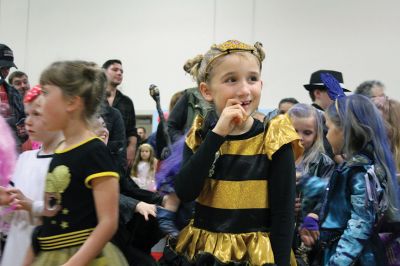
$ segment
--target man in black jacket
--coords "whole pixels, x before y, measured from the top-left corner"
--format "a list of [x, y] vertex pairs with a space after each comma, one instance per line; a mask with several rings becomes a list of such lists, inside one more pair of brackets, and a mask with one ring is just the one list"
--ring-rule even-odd
[[126, 156], [128, 167], [129, 169], [131, 167], [135, 157], [136, 152], [137, 138], [136, 122], [135, 111], [133, 103], [131, 99], [127, 96], [122, 93], [116, 88], [122, 83], [123, 77], [123, 73], [122, 64], [120, 60], [116, 59], [112, 59], [105, 62], [102, 67], [105, 71], [108, 80], [107, 93], [107, 100], [109, 105], [119, 110], [122, 116], [124, 122], [125, 130], [127, 141], [126, 152]]
[[6, 82], [6, 77], [8, 76], [11, 67], [17, 67], [14, 63], [14, 58], [12, 50], [7, 46], [3, 44], [0, 44], [0, 115], [4, 117], [9, 125], [15, 133], [16, 137], [17, 145], [20, 146], [27, 138], [24, 128], [24, 122], [25, 114], [22, 99], [18, 91]]

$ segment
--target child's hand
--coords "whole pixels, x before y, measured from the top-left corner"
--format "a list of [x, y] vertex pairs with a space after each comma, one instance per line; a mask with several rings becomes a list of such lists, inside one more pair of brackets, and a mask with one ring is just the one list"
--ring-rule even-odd
[[14, 194], [9, 193], [7, 188], [0, 186], [0, 205], [8, 205], [14, 200], [15, 196], [16, 195], [12, 195]]
[[32, 205], [33, 201], [25, 196], [22, 192], [22, 191], [16, 188], [9, 188], [8, 187], [7, 192], [13, 195], [14, 197], [12, 204], [17, 210], [25, 210], [29, 212], [31, 212], [32, 208]]
[[145, 220], [148, 221], [149, 219], [149, 215], [156, 217], [156, 205], [152, 204], [149, 204], [145, 202], [139, 202], [136, 206], [135, 212], [137, 212], [144, 216]]
[[216, 125], [213, 130], [213, 132], [221, 136], [225, 136], [230, 134], [235, 128], [240, 125], [247, 120], [248, 116], [242, 106], [240, 101], [236, 99], [228, 99], [227, 103], [220, 116]]
[[301, 240], [303, 241], [306, 246], [310, 247], [314, 245], [318, 239], [320, 234], [319, 235], [318, 215], [317, 215], [313, 213], [309, 213], [304, 219], [304, 222], [301, 228], [299, 233], [300, 233]]

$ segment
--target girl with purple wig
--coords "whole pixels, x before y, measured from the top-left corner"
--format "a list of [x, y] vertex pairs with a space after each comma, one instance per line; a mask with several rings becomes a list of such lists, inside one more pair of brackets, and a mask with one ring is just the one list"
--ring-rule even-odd
[[396, 169], [388, 141], [384, 124], [378, 110], [368, 98], [360, 95], [353, 95], [346, 97], [339, 96], [335, 101], [326, 111], [326, 124], [328, 128], [327, 138], [332, 147], [334, 154], [343, 154], [346, 160], [334, 172], [330, 180], [321, 213], [319, 217], [320, 246], [322, 250], [322, 265], [386, 265], [386, 257], [380, 240], [378, 236], [378, 225], [382, 218], [387, 221], [399, 221], [399, 205], [396, 179]]

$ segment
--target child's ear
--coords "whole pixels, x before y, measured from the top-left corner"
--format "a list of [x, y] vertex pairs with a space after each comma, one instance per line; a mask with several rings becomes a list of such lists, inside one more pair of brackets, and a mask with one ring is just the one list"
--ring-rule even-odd
[[83, 108], [83, 99], [81, 97], [77, 96], [72, 96], [74, 97], [68, 97], [67, 102], [67, 107], [66, 111], [69, 112], [77, 110], [81, 108]]
[[212, 96], [210, 87], [205, 82], [201, 82], [199, 86], [199, 89], [201, 93], [205, 100], [209, 102], [213, 101], [213, 96]]

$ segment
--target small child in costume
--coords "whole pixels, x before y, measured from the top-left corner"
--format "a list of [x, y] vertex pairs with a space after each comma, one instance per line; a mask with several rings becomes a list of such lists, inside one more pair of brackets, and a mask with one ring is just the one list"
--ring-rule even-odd
[[43, 130], [43, 122], [38, 111], [40, 105], [39, 97], [41, 90], [40, 86], [35, 86], [26, 93], [24, 100], [25, 114], [26, 112], [25, 126], [29, 136], [32, 141], [40, 141], [42, 145], [40, 150], [31, 150], [23, 152], [19, 157], [14, 173], [11, 180], [16, 188], [8, 188], [8, 192], [15, 197], [12, 204], [16, 211], [12, 213], [11, 225], [1, 262], [2, 265], [9, 265], [22, 266], [25, 253], [28, 249], [31, 243], [31, 235], [34, 227], [41, 223], [41, 217], [43, 213], [43, 198], [45, 183], [45, 178], [52, 156], [54, 150], [63, 138], [61, 132], [57, 131], [51, 132]]
[[219, 45], [215, 45], [203, 56], [197, 56], [192, 62], [191, 73], [196, 80], [203, 97], [215, 105], [216, 121], [197, 116], [187, 136], [184, 148], [182, 167], [175, 180], [175, 191], [182, 202], [196, 201], [193, 221], [183, 229], [179, 235], [175, 250], [179, 254], [182, 265], [274, 265], [289, 265], [290, 252], [294, 226], [295, 168], [294, 150], [298, 156], [302, 151], [299, 142], [299, 138], [287, 116], [278, 116], [265, 125], [251, 116], [259, 104], [262, 86], [261, 75], [262, 62], [265, 56], [261, 43], [250, 45], [234, 40], [230, 40]]
[[126, 260], [118, 249], [109, 242], [118, 227], [118, 174], [110, 152], [101, 139], [94, 134], [90, 127], [97, 111], [105, 96], [106, 77], [103, 71], [93, 63], [82, 61], [61, 61], [52, 64], [42, 72], [40, 79], [42, 89], [40, 113], [44, 121], [47, 130], [52, 131], [62, 130], [65, 139], [58, 147], [54, 154], [46, 177], [44, 206], [47, 214], [43, 219], [43, 225], [35, 229], [33, 236], [33, 249], [36, 255], [33, 265], [127, 265]]
[[[335, 164], [325, 152], [323, 140], [323, 114], [315, 108], [310, 105], [299, 103], [289, 109], [288, 114], [295, 128], [301, 139], [301, 143], [304, 148], [304, 153], [296, 162], [296, 174], [298, 186], [298, 192], [302, 195], [301, 202], [301, 217], [305, 216], [315, 208], [321, 200], [330, 176], [335, 166]], [[303, 195], [305, 191], [307, 195]]]
[[328, 128], [327, 138], [332, 147], [334, 154], [344, 154], [345, 162], [338, 166], [331, 177], [327, 190], [319, 219], [320, 243], [322, 248], [322, 258], [319, 265], [386, 265], [387, 260], [376, 227], [382, 216], [389, 221], [395, 221], [399, 219], [399, 209], [398, 201], [395, 164], [389, 146], [383, 121], [377, 109], [369, 99], [360, 95], [345, 96], [338, 82], [330, 74], [321, 74], [321, 78], [329, 89], [327, 93], [335, 95], [336, 101], [326, 109], [326, 124]]
[[131, 177], [135, 182], [141, 189], [145, 189], [151, 191], [156, 191], [155, 173], [157, 166], [157, 160], [154, 154], [154, 150], [150, 144], [144, 143], [139, 146], [132, 168], [131, 173]]
[[306, 216], [310, 213], [318, 213], [327, 184], [332, 173], [336, 165], [329, 156], [325, 154], [323, 135], [323, 113], [310, 105], [299, 103], [293, 106], [288, 110], [288, 114], [296, 131], [299, 135], [304, 149], [304, 154], [296, 160], [297, 197], [295, 201], [301, 204], [296, 213], [296, 232], [293, 247], [298, 258], [307, 263], [312, 259], [314, 252], [311, 252], [311, 248], [306, 247], [300, 240], [298, 232], [303, 226], [307, 226], [307, 222], [302, 224], [303, 218], [309, 219], [313, 219]]

